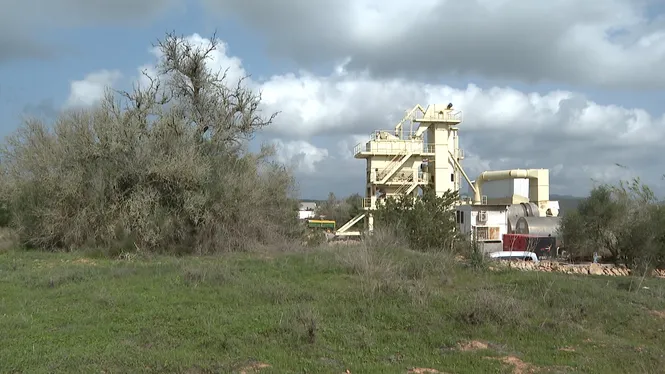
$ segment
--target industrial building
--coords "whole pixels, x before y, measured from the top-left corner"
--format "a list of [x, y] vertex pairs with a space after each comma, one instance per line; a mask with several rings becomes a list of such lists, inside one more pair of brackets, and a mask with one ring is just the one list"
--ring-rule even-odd
[[[483, 172], [472, 181], [462, 167], [464, 152], [459, 147], [459, 127], [462, 122], [462, 113], [454, 108], [452, 104], [442, 105], [437, 104], [424, 107], [417, 105], [391, 130], [377, 130], [372, 133], [368, 142], [356, 145], [353, 151], [355, 159], [366, 159], [366, 181], [363, 205], [364, 211], [336, 230], [336, 236], [358, 236], [362, 231], [373, 232], [373, 212], [385, 198], [402, 194], [415, 196], [426, 186], [431, 187], [438, 196], [449, 190], [461, 192], [462, 179], [468, 183], [470, 198], [461, 198], [457, 207], [456, 218], [461, 232], [472, 235], [485, 244], [488, 250], [500, 250], [502, 235], [515, 232], [519, 228], [523, 231], [535, 230], [539, 233], [548, 232], [553, 236], [558, 226], [559, 202], [549, 200], [549, 169], [520, 169]], [[521, 218], [529, 219], [525, 223], [519, 224]]]

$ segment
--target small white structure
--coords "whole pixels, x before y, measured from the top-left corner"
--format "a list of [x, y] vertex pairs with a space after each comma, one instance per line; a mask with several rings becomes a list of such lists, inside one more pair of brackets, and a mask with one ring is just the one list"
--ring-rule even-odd
[[300, 204], [299, 215], [299, 219], [302, 220], [312, 219], [315, 217], [315, 213], [317, 206], [318, 205], [314, 202], [301, 202]]
[[301, 220], [305, 220], [312, 219], [315, 217], [315, 213], [314, 211], [300, 210], [299, 213], [299, 219]]
[[481, 242], [501, 242], [503, 234], [508, 233], [507, 217], [508, 205], [491, 205], [461, 205], [457, 207], [456, 219], [462, 233], [472, 234]]

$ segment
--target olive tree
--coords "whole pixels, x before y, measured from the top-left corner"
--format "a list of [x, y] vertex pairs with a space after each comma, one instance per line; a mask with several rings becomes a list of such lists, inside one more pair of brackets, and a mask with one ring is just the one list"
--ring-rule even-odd
[[285, 167], [272, 161], [272, 149], [265, 147], [255, 155], [246, 151], [246, 144], [258, 131], [270, 125], [275, 115], [263, 116], [259, 109], [261, 96], [241, 81], [234, 85], [228, 85], [225, 72], [210, 71], [207, 63], [219, 42], [213, 37], [208, 45], [196, 45], [174, 34], [168, 34], [156, 44], [161, 53], [156, 76], [145, 74], [147, 84], [136, 85], [131, 92], [108, 92], [101, 104], [92, 108], [64, 112], [52, 124], [30, 118], [8, 139], [0, 151], [1, 181], [0, 192], [11, 213], [10, 221], [24, 245], [51, 250], [65, 250], [90, 246], [104, 246], [121, 250], [177, 251], [201, 253], [247, 249], [251, 246], [285, 240], [296, 234], [297, 210], [293, 176]]
[[595, 252], [606, 253], [616, 262], [623, 263], [633, 268], [644, 270], [653, 267], [665, 265], [665, 208], [661, 202], [657, 200], [653, 192], [638, 179], [628, 182], [622, 181], [616, 185], [604, 184], [593, 188], [589, 196], [580, 203], [577, 210], [566, 214], [562, 219], [560, 230], [563, 236], [566, 248], [575, 256], [589, 256]]

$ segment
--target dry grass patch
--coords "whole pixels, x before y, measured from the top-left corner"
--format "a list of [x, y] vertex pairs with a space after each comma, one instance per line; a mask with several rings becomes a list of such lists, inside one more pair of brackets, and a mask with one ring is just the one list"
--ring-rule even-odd
[[468, 351], [485, 350], [489, 348], [489, 346], [487, 343], [475, 340], [470, 341], [458, 343], [458, 349], [461, 351]]
[[446, 253], [424, 253], [410, 250], [406, 244], [394, 236], [383, 232], [379, 232], [358, 244], [336, 249], [338, 262], [350, 273], [359, 277], [364, 291], [367, 295], [403, 293], [410, 296], [413, 301], [420, 304], [425, 304], [429, 298], [451, 283], [454, 266], [454, 257]]

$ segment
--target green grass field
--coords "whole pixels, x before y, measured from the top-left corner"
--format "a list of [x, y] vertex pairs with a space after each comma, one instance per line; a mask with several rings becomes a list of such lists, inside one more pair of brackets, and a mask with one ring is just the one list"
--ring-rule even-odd
[[[365, 247], [338, 247], [299, 253], [239, 254], [203, 258], [139, 257], [111, 260], [84, 254], [57, 254], [10, 251], [0, 254], [0, 329], [1, 333], [0, 372], [51, 373], [138, 373], [142, 372], [221, 373], [235, 372], [296, 373], [405, 373], [414, 368], [429, 368], [448, 373], [660, 373], [665, 363], [665, 283], [656, 279], [596, 277], [508, 271], [478, 271], [463, 267], [448, 257], [397, 250], [372, 250]], [[482, 349], [462, 349], [466, 345]]]

